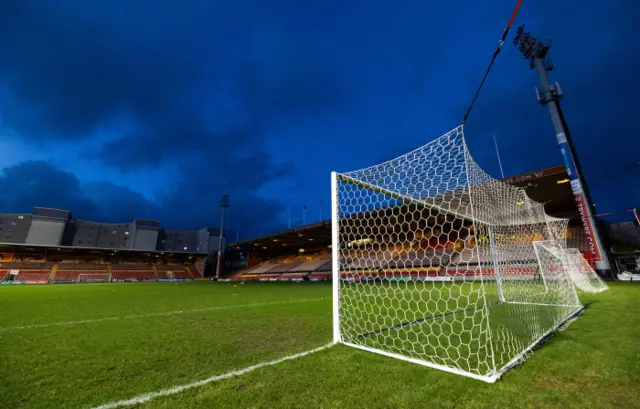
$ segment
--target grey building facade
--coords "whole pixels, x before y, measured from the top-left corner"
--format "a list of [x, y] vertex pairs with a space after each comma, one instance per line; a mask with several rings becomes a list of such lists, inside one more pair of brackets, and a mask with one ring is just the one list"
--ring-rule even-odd
[[7, 243], [25, 243], [28, 234], [32, 219], [32, 215], [28, 214], [0, 214], [0, 242]]
[[33, 212], [28, 234], [25, 240], [25, 244], [52, 246], [56, 246], [61, 245], [66, 226], [71, 217], [71, 212], [63, 210], [44, 208], [35, 208]]
[[35, 208], [32, 214], [0, 214], [0, 243], [15, 244], [29, 244], [43, 246], [63, 246], [123, 250], [199, 253], [206, 254], [218, 248], [219, 228], [208, 227], [197, 230], [176, 230], [164, 229], [158, 221], [138, 219], [125, 223], [103, 223], [72, 218], [70, 211], [57, 209]]

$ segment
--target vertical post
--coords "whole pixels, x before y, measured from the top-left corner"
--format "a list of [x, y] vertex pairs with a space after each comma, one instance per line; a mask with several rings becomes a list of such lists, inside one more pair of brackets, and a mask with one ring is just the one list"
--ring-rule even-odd
[[492, 260], [494, 267], [494, 272], [496, 279], [499, 301], [504, 302], [505, 301], [503, 293], [502, 285], [502, 281], [499, 267], [495, 241], [494, 237], [493, 230], [490, 226], [487, 226], [491, 252]]
[[502, 178], [504, 179], [505, 177], [502, 164], [497, 142], [496, 136], [497, 135], [493, 134], [493, 138], [496, 151], [497, 157], [498, 162]]
[[303, 226], [306, 225], [306, 213], [307, 209], [306, 204], [303, 204], [303, 209], [302, 222]]
[[339, 259], [339, 219], [338, 196], [338, 187], [337, 172], [331, 172], [331, 195], [332, 239], [332, 299], [333, 321], [333, 342], [337, 343], [341, 342], [340, 323], [340, 293], [339, 288], [340, 284]]
[[224, 226], [226, 209], [229, 207], [229, 194], [223, 194], [221, 200], [220, 204], [221, 210], [221, 219], [219, 239], [218, 248], [218, 253], [216, 269], [216, 280], [218, 280], [220, 276], [221, 270], [221, 264], [223, 253]]
[[536, 259], [538, 263], [538, 267], [540, 270], [540, 275], [542, 279], [545, 289], [545, 293], [548, 293], [549, 291], [546, 279], [546, 272], [544, 271], [545, 267], [542, 262], [539, 252], [537, 244], [542, 242], [537, 241], [539, 242], [533, 242], [534, 251], [536, 255]]
[[586, 189], [586, 184], [577, 164], [572, 142], [558, 103], [559, 96], [556, 88], [549, 84], [546, 67], [543, 58], [535, 58], [534, 63], [542, 93], [540, 102], [548, 107], [550, 115], [556, 134], [557, 142], [560, 148], [570, 182], [589, 244], [594, 255], [596, 269], [603, 275], [607, 276], [611, 275], [611, 267], [600, 237], [590, 201]]
[[634, 208], [630, 211], [632, 211], [639, 226], [640, 226], [640, 215], [637, 209], [635, 208]]

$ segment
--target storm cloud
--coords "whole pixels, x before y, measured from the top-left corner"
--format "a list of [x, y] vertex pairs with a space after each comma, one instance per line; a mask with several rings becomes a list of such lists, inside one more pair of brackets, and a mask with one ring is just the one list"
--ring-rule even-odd
[[[4, 0], [0, 20], [0, 141], [26, 143], [36, 160], [17, 164], [5, 157], [0, 183], [13, 193], [0, 198], [0, 211], [29, 211], [32, 206], [62, 207], [79, 217], [115, 221], [147, 216], [177, 229], [219, 224], [219, 197], [224, 191], [232, 195], [231, 221], [246, 237], [285, 227], [288, 209], [329, 201], [328, 171], [346, 171], [375, 163], [425, 143], [459, 123], [513, 6], [512, 1], [496, 0], [480, 5], [428, 4], [415, 0], [396, 5], [386, 1], [260, 2], [253, 0], [208, 2], [134, 1], [87, 2], [78, 0], [34, 1]], [[632, 155], [640, 149], [637, 122], [632, 119], [640, 84], [633, 70], [640, 58], [636, 45], [628, 40], [635, 20], [627, 5], [588, 3], [579, 8], [548, 2], [524, 6], [517, 22], [526, 22], [536, 36], [555, 39], [552, 54], [557, 68], [550, 74], [564, 86], [566, 114], [599, 209], [611, 211], [638, 205], [638, 158]], [[510, 43], [506, 44], [466, 127], [472, 154], [495, 176], [497, 171], [491, 134], [497, 135], [507, 173], [512, 174], [561, 163], [548, 115], [535, 101], [535, 77]], [[155, 175], [145, 183], [139, 180], [147, 173]]]

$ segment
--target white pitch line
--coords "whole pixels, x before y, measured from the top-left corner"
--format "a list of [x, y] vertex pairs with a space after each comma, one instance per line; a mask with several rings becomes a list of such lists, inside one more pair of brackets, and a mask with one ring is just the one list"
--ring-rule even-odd
[[127, 406], [135, 405], [149, 401], [154, 398], [176, 394], [186, 390], [198, 387], [221, 380], [239, 376], [263, 367], [276, 365], [283, 362], [303, 357], [328, 348], [334, 345], [333, 342], [320, 347], [274, 360], [260, 363], [241, 369], [234, 370], [230, 372], [215, 376], [205, 379], [154, 392], [143, 394], [130, 399], [123, 400], [104, 404], [90, 409], [112, 409]]
[[85, 324], [130, 319], [143, 318], [157, 316], [185, 314], [196, 312], [223, 310], [239, 308], [244, 308], [275, 305], [301, 303], [325, 300], [327, 298], [322, 297], [315, 298], [295, 300], [245, 304], [221, 306], [195, 309], [170, 311], [135, 315], [109, 317], [72, 321], [56, 322], [44, 324], [38, 324], [0, 328], [0, 333], [5, 332], [38, 328], [42, 328], [54, 326], [65, 326]]

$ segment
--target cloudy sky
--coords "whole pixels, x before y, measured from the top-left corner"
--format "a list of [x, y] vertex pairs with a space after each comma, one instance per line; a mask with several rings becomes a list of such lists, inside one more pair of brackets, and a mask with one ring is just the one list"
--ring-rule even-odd
[[[115, 0], [104, 2], [77, 0], [2, 0], [0, 8], [0, 212], [29, 212], [35, 206], [69, 209], [78, 218], [125, 222], [135, 217], [155, 218], [172, 229], [219, 225], [219, 197], [223, 191], [231, 194], [231, 230], [239, 224], [241, 239], [287, 227], [290, 208], [294, 225], [302, 222], [302, 205], [307, 203], [307, 223], [320, 219], [320, 201], [324, 202], [323, 216], [328, 219], [330, 171], [350, 171], [389, 159], [434, 139], [460, 122], [514, 6], [516, 0], [459, 1], [389, 0], [205, 0], [177, 1]], [[553, 79], [560, 82], [565, 93], [564, 108], [598, 211], [619, 211], [640, 205], [640, 124], [636, 117], [640, 85], [640, 45], [635, 36], [640, 6], [628, 1], [525, 1], [515, 25], [525, 24], [540, 39], [552, 39]], [[536, 76], [508, 40], [467, 123], [466, 136], [473, 156], [490, 174], [499, 175], [492, 137], [496, 133], [506, 174], [512, 175], [562, 163], [547, 111], [535, 100]]]

